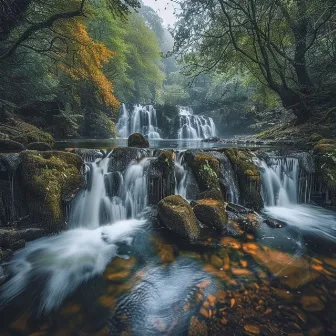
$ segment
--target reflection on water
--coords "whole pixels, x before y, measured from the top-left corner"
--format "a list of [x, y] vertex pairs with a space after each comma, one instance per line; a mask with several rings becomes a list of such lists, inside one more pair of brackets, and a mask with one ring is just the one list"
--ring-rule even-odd
[[[186, 140], [176, 139], [149, 139], [150, 148], [171, 149], [187, 149], [198, 148], [202, 149], [207, 148], [229, 148], [233, 147], [235, 148], [239, 147], [256, 148], [267, 147], [270, 145], [242, 144], [233, 144], [218, 142], [204, 142], [200, 139], [190, 139]], [[60, 140], [55, 142], [55, 148], [61, 149], [68, 148], [99, 148], [112, 149], [116, 147], [127, 147], [127, 139], [119, 139], [76, 139]]]

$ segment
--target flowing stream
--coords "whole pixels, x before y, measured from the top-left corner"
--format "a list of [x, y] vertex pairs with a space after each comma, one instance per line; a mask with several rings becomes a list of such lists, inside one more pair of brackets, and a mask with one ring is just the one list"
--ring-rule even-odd
[[[132, 335], [185, 335], [196, 316], [199, 321], [218, 318], [223, 328], [231, 334], [243, 334], [244, 326], [255, 324], [248, 312], [255, 307], [246, 301], [259, 302], [258, 307], [268, 302], [271, 310], [282, 313], [286, 310], [295, 311], [294, 307], [301, 306], [307, 290], [319, 291], [323, 282], [327, 289], [330, 284], [324, 277], [326, 275], [335, 282], [336, 271], [330, 258], [336, 239], [336, 217], [334, 212], [307, 204], [310, 199], [311, 180], [296, 157], [272, 157], [267, 160], [256, 158], [262, 177], [262, 190], [265, 207], [261, 214], [264, 219], [276, 220], [283, 224], [280, 229], [270, 227], [264, 223], [252, 234], [256, 237], [252, 241], [251, 234], [240, 241], [238, 237], [218, 237], [221, 244], [212, 250], [186, 251], [173, 241], [168, 241], [151, 227], [148, 187], [151, 183], [149, 174], [151, 163], [160, 152], [139, 150], [136, 158], [125, 165], [117, 162], [113, 152], [103, 154], [98, 159], [87, 157], [85, 168], [87, 187], [79, 193], [69, 208], [68, 230], [58, 235], [35, 240], [19, 252], [5, 265], [10, 277], [1, 289], [0, 305], [4, 308], [4, 321], [15, 321], [15, 312], [19, 312], [33, 301], [36, 308], [30, 318], [28, 336], [44, 325], [48, 334], [65, 331], [93, 335], [104, 326], [109, 326], [104, 335], [117, 335], [132, 329]], [[193, 173], [186, 163], [184, 151], [176, 151], [174, 157], [175, 193], [191, 201], [197, 198], [199, 190]], [[220, 164], [220, 183], [226, 191], [228, 201], [239, 204], [243, 190], [239, 190], [236, 174], [229, 160], [223, 153], [212, 151], [208, 154], [216, 157]], [[314, 307], [316, 314], [312, 322], [324, 319], [324, 303]], [[281, 309], [270, 288], [276, 292], [283, 291], [286, 298]], [[288, 333], [292, 330], [281, 316], [279, 325]], [[268, 314], [263, 314], [261, 324], [268, 325], [273, 323]], [[237, 321], [237, 316], [245, 321], [241, 328], [226, 321]], [[320, 296], [330, 305], [329, 291]], [[294, 319], [296, 324], [301, 326], [301, 320]], [[315, 276], [321, 281], [315, 284]], [[3, 322], [4, 327], [12, 329]]]

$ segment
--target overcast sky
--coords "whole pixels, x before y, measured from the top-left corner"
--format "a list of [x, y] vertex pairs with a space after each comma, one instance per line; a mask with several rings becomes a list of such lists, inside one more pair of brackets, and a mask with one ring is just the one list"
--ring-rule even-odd
[[153, 8], [163, 20], [165, 25], [168, 26], [168, 25], [172, 25], [175, 23], [174, 8], [173, 3], [169, 0], [156, 0], [158, 1], [152, 0], [143, 0], [144, 4]]

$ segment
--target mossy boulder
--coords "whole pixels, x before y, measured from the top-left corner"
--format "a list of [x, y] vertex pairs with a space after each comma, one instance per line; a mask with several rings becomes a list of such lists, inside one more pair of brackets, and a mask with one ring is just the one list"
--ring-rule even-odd
[[200, 238], [200, 227], [192, 208], [187, 201], [180, 196], [175, 195], [173, 196], [169, 196], [160, 201], [158, 205], [158, 216], [161, 223], [165, 225], [168, 229], [189, 240], [194, 240]]
[[194, 156], [192, 160], [188, 161], [197, 182], [199, 186], [200, 192], [204, 192], [210, 190], [216, 190], [220, 191], [220, 186], [218, 177], [220, 173], [220, 168], [219, 161], [215, 158], [210, 155], [203, 153], [199, 153]]
[[144, 149], [134, 148], [121, 147], [113, 150], [112, 155], [111, 153], [109, 163], [109, 167], [108, 171], [111, 172], [124, 172], [131, 163], [133, 161], [139, 161], [145, 157], [149, 154], [148, 150]]
[[321, 177], [323, 183], [327, 190], [334, 194], [336, 193], [336, 139], [323, 139], [318, 142], [315, 146], [313, 150], [315, 161], [315, 165], [317, 174]]
[[224, 152], [231, 162], [233, 168], [237, 175], [240, 192], [241, 196], [241, 200], [244, 206], [253, 209], [257, 211], [263, 208], [263, 202], [261, 194], [261, 178], [259, 169], [253, 161], [253, 156], [251, 152], [247, 150], [243, 149], [237, 149], [232, 148], [224, 150]]
[[214, 200], [223, 201], [223, 196], [220, 190], [216, 188], [217, 189], [212, 189], [202, 192], [198, 195], [197, 199], [202, 200], [200, 199], [205, 199]]
[[47, 151], [53, 150], [49, 144], [42, 142], [34, 142], [27, 145], [27, 147], [28, 150]]
[[81, 172], [83, 161], [79, 156], [68, 152], [52, 151], [41, 152], [31, 151], [25, 151], [20, 153], [22, 186], [26, 195], [28, 206], [32, 220], [39, 224], [43, 228], [50, 232], [56, 232], [64, 228], [65, 222], [65, 218], [63, 202], [73, 197], [76, 192], [85, 185], [84, 178]]
[[164, 198], [168, 196], [173, 195], [175, 191], [175, 165], [173, 159], [173, 152], [163, 151], [156, 159], [152, 161], [149, 168], [148, 177], [149, 181], [148, 186], [148, 192], [149, 204], [156, 204]]
[[25, 122], [21, 120], [14, 119], [10, 119], [6, 124], [0, 126], [0, 132], [8, 135], [9, 139], [16, 141], [25, 145], [36, 142], [42, 142], [47, 144], [53, 147], [54, 140], [51, 134], [42, 130], [35, 126]]
[[196, 216], [199, 221], [210, 228], [222, 231], [227, 223], [228, 219], [225, 209], [225, 203], [221, 201], [210, 199], [203, 199], [195, 202], [195, 204], [193, 209]]
[[313, 133], [310, 137], [309, 139], [311, 143], [315, 143], [314, 144], [319, 142], [319, 141], [323, 139], [323, 136], [317, 133]]
[[19, 152], [24, 150], [24, 145], [16, 141], [15, 141], [8, 139], [0, 139], [0, 151], [4, 151], [8, 152], [10, 151], [15, 152]]
[[148, 141], [142, 134], [138, 133], [133, 133], [135, 134], [130, 135], [128, 139], [128, 147], [144, 148], [148, 148], [149, 147], [149, 143]]

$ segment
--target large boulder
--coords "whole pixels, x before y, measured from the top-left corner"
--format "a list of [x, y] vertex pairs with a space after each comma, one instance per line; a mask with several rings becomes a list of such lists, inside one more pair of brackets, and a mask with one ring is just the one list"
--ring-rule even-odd
[[195, 155], [192, 159], [188, 159], [187, 161], [191, 168], [194, 176], [199, 186], [200, 192], [204, 192], [210, 190], [218, 190], [221, 197], [219, 180], [218, 178], [220, 173], [220, 169], [219, 162], [217, 159], [210, 155], [201, 153]]
[[19, 152], [24, 150], [24, 145], [16, 141], [8, 139], [0, 139], [0, 153], [1, 151], [12, 152]]
[[196, 216], [199, 221], [210, 228], [222, 231], [227, 223], [228, 219], [225, 209], [225, 203], [214, 199], [203, 199], [196, 201], [193, 209]]
[[233, 168], [237, 175], [240, 192], [240, 196], [242, 204], [247, 207], [257, 211], [263, 208], [263, 200], [261, 194], [261, 178], [259, 169], [253, 161], [253, 156], [251, 152], [245, 149], [239, 149], [229, 148], [224, 151], [226, 156], [228, 157], [232, 164]]
[[128, 147], [144, 148], [148, 148], [149, 147], [149, 143], [147, 139], [140, 133], [135, 133], [131, 135], [130, 135], [128, 139]]
[[163, 151], [156, 159], [152, 161], [149, 168], [148, 179], [149, 181], [148, 186], [148, 190], [149, 204], [156, 204], [164, 198], [171, 195], [175, 194], [175, 165], [173, 159], [173, 152]]
[[110, 156], [109, 162], [109, 166], [108, 171], [111, 172], [124, 172], [131, 163], [133, 161], [138, 161], [148, 156], [149, 154], [149, 150], [136, 148], [125, 148], [127, 147], [121, 148], [122, 147], [114, 149]]
[[29, 151], [25, 151], [20, 154], [21, 162], [21, 178], [31, 217], [37, 223], [43, 228], [51, 232], [56, 232], [64, 228], [65, 222], [65, 216], [63, 202], [73, 197], [80, 188], [84, 187], [85, 183], [83, 175], [81, 173], [81, 169], [83, 165], [83, 160], [77, 155], [68, 152], [52, 151], [43, 152]]
[[198, 239], [200, 236], [200, 228], [197, 220], [192, 208], [187, 201], [180, 196], [175, 195], [173, 196], [169, 196], [160, 201], [158, 205], [158, 215], [161, 222], [163, 224], [169, 229], [183, 237], [192, 240]]

